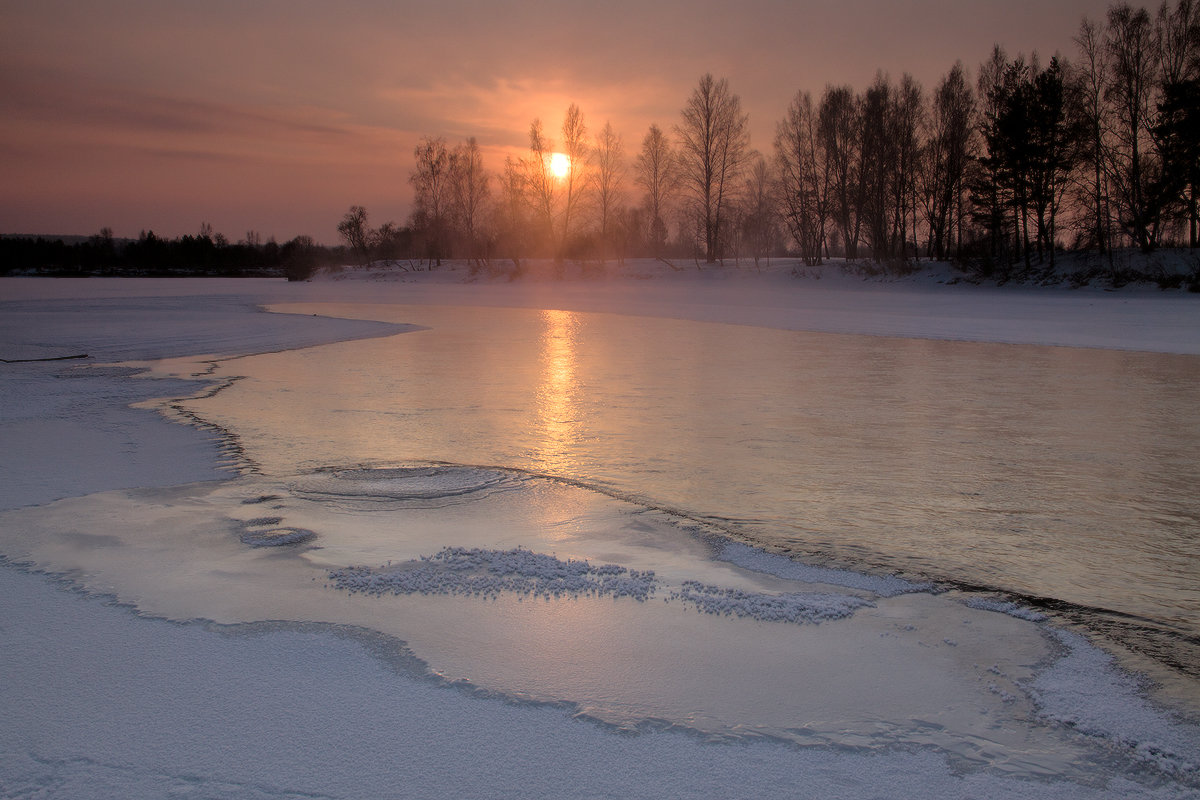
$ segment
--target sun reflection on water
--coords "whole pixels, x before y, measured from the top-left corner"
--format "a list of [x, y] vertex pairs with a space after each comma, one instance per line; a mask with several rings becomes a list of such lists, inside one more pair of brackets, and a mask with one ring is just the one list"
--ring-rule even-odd
[[581, 438], [582, 422], [580, 417], [577, 369], [577, 349], [580, 323], [576, 314], [561, 310], [542, 310], [541, 315], [544, 327], [540, 340], [540, 380], [535, 397], [536, 438], [533, 456], [545, 471], [555, 474], [568, 474], [575, 461], [574, 448]]

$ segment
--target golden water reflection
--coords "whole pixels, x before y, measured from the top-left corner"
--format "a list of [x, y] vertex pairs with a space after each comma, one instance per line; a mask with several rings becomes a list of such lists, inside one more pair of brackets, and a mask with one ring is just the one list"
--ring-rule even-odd
[[557, 310], [544, 310], [539, 313], [544, 326], [540, 339], [540, 379], [535, 396], [535, 439], [532, 456], [544, 471], [554, 474], [570, 474], [575, 463], [575, 446], [582, 440], [583, 422], [580, 411], [580, 392], [577, 371], [577, 352], [579, 340], [580, 322], [577, 315], [569, 311]]

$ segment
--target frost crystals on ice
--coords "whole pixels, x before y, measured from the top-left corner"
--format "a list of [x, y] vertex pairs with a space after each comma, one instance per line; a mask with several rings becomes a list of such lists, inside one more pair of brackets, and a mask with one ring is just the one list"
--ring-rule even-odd
[[788, 593], [777, 595], [754, 593], [702, 584], [696, 581], [685, 581], [681, 589], [672, 593], [671, 597], [693, 605], [699, 610], [711, 614], [747, 617], [763, 621], [783, 621], [795, 623], [812, 623], [849, 617], [859, 608], [875, 606], [871, 601], [849, 595], [818, 593]]
[[[612, 564], [594, 566], [586, 560], [565, 559], [520, 548], [505, 551], [448, 547], [434, 555], [382, 567], [352, 566], [328, 572], [334, 588], [376, 596], [388, 594], [464, 595], [496, 599], [502, 593], [547, 597], [612, 596], [644, 601], [653, 596], [659, 583], [653, 571], [639, 571]], [[856, 596], [828, 593], [765, 594], [702, 584], [696, 581], [686, 581], [666, 598], [667, 602], [680, 601], [704, 613], [794, 623], [817, 623], [851, 616], [858, 608], [874, 606], [873, 602]]]
[[541, 554], [520, 548], [504, 551], [447, 547], [434, 555], [388, 567], [378, 568], [356, 566], [330, 571], [335, 587], [355, 593], [381, 594], [444, 594], [495, 597], [504, 592], [538, 596], [628, 596], [644, 602], [653, 592], [656, 584], [653, 571], [637, 571], [614, 565], [593, 566], [586, 560], [561, 560], [551, 555]]

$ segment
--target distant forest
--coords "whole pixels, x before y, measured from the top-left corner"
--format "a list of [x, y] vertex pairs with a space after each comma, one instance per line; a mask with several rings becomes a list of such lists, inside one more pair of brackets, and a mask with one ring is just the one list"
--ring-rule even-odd
[[137, 239], [116, 239], [108, 228], [91, 237], [66, 237], [0, 236], [0, 275], [27, 274], [62, 276], [78, 275], [160, 277], [182, 276], [275, 277], [285, 276], [294, 280], [304, 280], [320, 267], [345, 263], [348, 255], [344, 247], [323, 247], [307, 236], [300, 236], [281, 245], [272, 239], [264, 243], [256, 232], [250, 231], [242, 241], [232, 243], [203, 223], [198, 234], [169, 239], [156, 236], [152, 231], [143, 231]]
[[1121, 2], [1110, 7], [1103, 21], [1084, 20], [1073, 40], [1074, 57], [1010, 56], [999, 46], [972, 73], [959, 62], [928, 91], [906, 73], [896, 80], [881, 72], [867, 89], [829, 85], [819, 97], [800, 91], [778, 122], [769, 153], [751, 148], [748, 117], [726, 79], [702, 76], [669, 131], [652, 124], [632, 156], [610, 123], [591, 131], [578, 105], [568, 107], [556, 141], [536, 118], [529, 127], [529, 149], [490, 172], [473, 137], [452, 145], [440, 136], [423, 136], [413, 152], [414, 210], [406, 223], [371, 226], [366, 208], [353, 206], [337, 226], [345, 248], [321, 248], [304, 236], [280, 246], [251, 239], [232, 246], [207, 232], [167, 242], [148, 234], [119, 246], [103, 234], [73, 245], [0, 238], [0, 269], [54, 267], [120, 275], [176, 268], [209, 274], [285, 274], [299, 279], [323, 263], [408, 259], [435, 267], [445, 258], [466, 259], [481, 268], [533, 258], [600, 261], [638, 257], [695, 259], [696, 264], [790, 254], [813, 266], [835, 257], [897, 266], [917, 260], [954, 260], [983, 278], [1028, 279], [1053, 272], [1057, 253], [1088, 250], [1113, 266], [1113, 251], [1195, 247], [1200, 243], [1200, 1], [1178, 0], [1151, 11]]

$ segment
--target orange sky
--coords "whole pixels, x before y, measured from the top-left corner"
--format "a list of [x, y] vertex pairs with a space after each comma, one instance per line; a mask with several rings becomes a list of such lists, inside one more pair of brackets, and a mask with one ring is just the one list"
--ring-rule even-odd
[[592, 132], [610, 119], [632, 156], [652, 121], [669, 132], [699, 76], [726, 77], [750, 114], [755, 147], [769, 152], [774, 128], [795, 91], [846, 82], [861, 90], [880, 68], [896, 77], [907, 70], [929, 89], [958, 58], [973, 72], [996, 42], [1015, 52], [1074, 55], [1071, 40], [1083, 16], [1102, 19], [1108, 0], [725, 0], [502, 2], [459, 0], [417, 3], [392, 0], [211, 0], [203, 3], [168, 0], [0, 0], [0, 233], [91, 234], [108, 225], [121, 237], [149, 229], [168, 237], [197, 232], [203, 221], [235, 241], [251, 230], [283, 241], [302, 233], [333, 244], [336, 224], [351, 204], [366, 205], [374, 223], [405, 220], [409, 210], [412, 149], [420, 135], [477, 136], [489, 168], [500, 168], [504, 151], [525, 148], [530, 120], [540, 116], [548, 133], [556, 133], [568, 104], [578, 102]]

